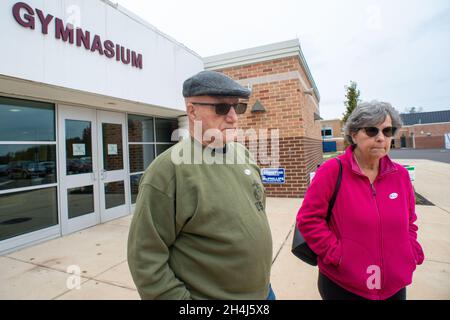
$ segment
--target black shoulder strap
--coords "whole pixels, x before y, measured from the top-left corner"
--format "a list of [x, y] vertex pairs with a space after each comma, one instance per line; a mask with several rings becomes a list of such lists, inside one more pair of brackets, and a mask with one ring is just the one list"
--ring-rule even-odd
[[329, 203], [329, 205], [327, 217], [327, 223], [330, 220], [335, 201], [340, 188], [342, 177], [342, 172], [343, 168], [342, 167], [342, 163], [340, 159], [338, 158], [334, 158], [338, 161], [339, 165], [339, 172], [335, 188], [334, 193]]

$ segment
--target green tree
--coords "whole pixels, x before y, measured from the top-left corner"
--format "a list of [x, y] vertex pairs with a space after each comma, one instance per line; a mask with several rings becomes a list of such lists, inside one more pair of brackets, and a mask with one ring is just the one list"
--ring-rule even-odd
[[352, 112], [354, 111], [358, 104], [360, 95], [360, 90], [357, 89], [357, 83], [353, 81], [351, 81], [349, 86], [345, 86], [346, 92], [346, 102], [345, 100], [346, 111], [343, 116], [342, 122], [344, 125], [347, 121]]
[[422, 112], [423, 110], [423, 108], [422, 107], [416, 108], [417, 107], [412, 107], [410, 108], [406, 108], [406, 113], [413, 113]]

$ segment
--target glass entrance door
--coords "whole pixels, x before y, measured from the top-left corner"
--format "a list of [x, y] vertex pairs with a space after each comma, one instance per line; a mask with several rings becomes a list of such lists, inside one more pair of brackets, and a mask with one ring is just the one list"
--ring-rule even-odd
[[127, 161], [125, 145], [126, 139], [125, 131], [126, 129], [126, 115], [112, 112], [98, 111], [97, 117], [98, 121], [97, 129], [99, 133], [98, 153], [99, 155], [99, 179], [100, 203], [101, 221], [104, 222], [124, 216], [130, 213], [129, 183], [126, 183], [127, 176], [126, 169]]
[[100, 211], [99, 198], [97, 140], [96, 110], [65, 106], [59, 106], [59, 126], [60, 130], [59, 141], [60, 148], [59, 152], [60, 158], [61, 186], [60, 190], [61, 206], [61, 226], [63, 235], [72, 233], [100, 223]]
[[61, 223], [63, 235], [67, 234], [124, 216], [130, 213], [129, 185], [126, 181], [127, 173], [127, 158], [125, 144], [126, 114], [101, 111], [91, 109], [66, 106], [59, 106], [60, 149], [59, 154], [60, 158], [61, 186]]

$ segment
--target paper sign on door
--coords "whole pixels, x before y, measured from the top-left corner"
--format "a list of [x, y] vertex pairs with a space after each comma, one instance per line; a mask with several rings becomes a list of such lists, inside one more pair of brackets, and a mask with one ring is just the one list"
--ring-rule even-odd
[[85, 144], [73, 144], [73, 156], [85, 156], [86, 154], [86, 149]]
[[118, 155], [118, 145], [116, 144], [108, 144], [108, 155]]

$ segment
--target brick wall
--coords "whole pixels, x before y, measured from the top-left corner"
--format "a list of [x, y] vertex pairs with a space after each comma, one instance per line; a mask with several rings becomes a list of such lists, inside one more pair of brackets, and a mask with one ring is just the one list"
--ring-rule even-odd
[[401, 148], [401, 139], [404, 135], [406, 144], [406, 148], [413, 148], [413, 142], [412, 135], [414, 136], [415, 144], [415, 149], [441, 149], [445, 148], [445, 134], [450, 132], [450, 123], [442, 123], [438, 124], [434, 124], [418, 125], [403, 127], [397, 135], [395, 139], [395, 148]]
[[[223, 72], [244, 85], [251, 84], [253, 93], [249, 100], [249, 111], [239, 119], [239, 127], [243, 129], [279, 129], [280, 167], [286, 169], [286, 185], [266, 185], [267, 196], [302, 198], [309, 184], [309, 176], [322, 161], [322, 150], [321, 127], [319, 121], [314, 121], [314, 113], [319, 114], [317, 97], [305, 94], [303, 82], [308, 88], [312, 87], [301, 65], [298, 57], [290, 57], [224, 69], [215, 71]], [[251, 113], [251, 108], [259, 100], [267, 112], [263, 113]], [[272, 166], [260, 163], [261, 168], [268, 168]], [[271, 151], [270, 140], [268, 146]]]
[[415, 140], [415, 145], [416, 149], [441, 149], [445, 148], [445, 140], [444, 136], [431, 136], [429, 137], [416, 137]]
[[340, 119], [335, 119], [331, 120], [322, 120], [321, 123], [321, 129], [330, 128], [332, 129], [333, 137], [334, 138], [327, 138], [323, 140], [325, 141], [332, 141], [336, 142], [336, 147], [337, 151], [341, 152], [345, 151], [345, 148], [344, 135], [342, 131], [342, 123]]
[[341, 120], [337, 119], [333, 120], [325, 120], [321, 121], [321, 128], [332, 128], [333, 132], [333, 138], [341, 138], [343, 137], [342, 130], [342, 124]]

